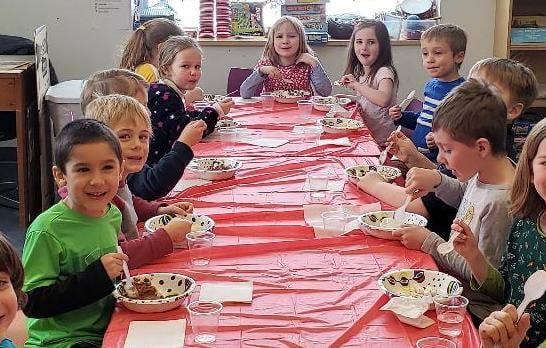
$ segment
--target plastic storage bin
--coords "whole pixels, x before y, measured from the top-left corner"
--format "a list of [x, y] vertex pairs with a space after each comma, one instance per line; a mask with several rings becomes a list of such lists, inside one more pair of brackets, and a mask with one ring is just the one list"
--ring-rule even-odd
[[390, 39], [394, 40], [398, 40], [399, 39], [402, 25], [402, 21], [401, 19], [395, 20], [397, 19], [387, 19], [383, 21], [388, 31]]
[[437, 20], [417, 20], [405, 19], [402, 23], [402, 27], [401, 36], [403, 39], [412, 40], [418, 40], [421, 38], [421, 34], [429, 28], [439, 23]]
[[54, 135], [57, 135], [64, 126], [65, 125], [72, 120], [82, 118], [82, 113], [80, 105], [80, 97], [85, 81], [83, 80], [69, 80], [50, 87], [45, 96], [48, 111], [53, 124]]

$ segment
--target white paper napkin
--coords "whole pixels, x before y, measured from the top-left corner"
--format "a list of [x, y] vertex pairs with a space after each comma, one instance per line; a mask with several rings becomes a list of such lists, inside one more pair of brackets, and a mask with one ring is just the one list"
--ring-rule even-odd
[[344, 137], [340, 138], [332, 139], [320, 139], [318, 143], [320, 146], [327, 145], [348, 146], [346, 147], [351, 146], [351, 143], [349, 139], [350, 138]]
[[295, 125], [293, 128], [292, 132], [296, 134], [318, 133], [322, 133], [322, 126], [318, 125], [308, 125], [310, 126], [302, 125]]
[[[329, 179], [327, 188], [323, 191], [341, 192], [343, 191], [346, 181], [347, 180], [330, 180]], [[303, 187], [303, 191], [309, 191], [309, 182], [310, 181], [306, 180]]]
[[326, 115], [326, 117], [336, 117], [336, 115], [339, 117], [349, 116], [350, 112], [338, 104], [336, 104], [332, 106]]
[[128, 334], [126, 338], [124, 348], [180, 348], [184, 347], [186, 323], [186, 319], [181, 319], [179, 320], [157, 321], [132, 321], [129, 326]]
[[219, 282], [217, 283], [202, 283], [200, 293], [199, 300], [204, 301], [231, 302], [237, 302], [250, 303], [252, 302], [253, 284], [252, 282]]
[[324, 237], [333, 237], [331, 233], [324, 231], [323, 221], [321, 215], [323, 212], [343, 209], [349, 216], [344, 231], [337, 234], [342, 235], [351, 231], [359, 228], [358, 216], [367, 212], [376, 211], [380, 210], [381, 206], [379, 202], [357, 206], [342, 205], [336, 206], [317, 204], [304, 205], [304, 221], [310, 226], [314, 228], [315, 236], [319, 238]]
[[252, 139], [246, 138], [246, 139], [242, 140], [242, 142], [253, 145], [264, 147], [275, 148], [283, 145], [288, 143], [289, 141], [285, 139], [263, 138], [256, 138]]
[[182, 179], [177, 183], [173, 189], [173, 191], [181, 192], [188, 188], [196, 186], [200, 186], [203, 185], [208, 184], [212, 181], [205, 180], [203, 179], [199, 179], [195, 178], [197, 179]]
[[422, 300], [417, 298], [414, 299], [410, 298], [396, 297], [392, 297], [385, 305], [380, 308], [380, 310], [391, 311], [397, 315], [401, 315], [408, 318], [415, 319], [419, 318], [422, 315], [430, 308], [428, 302]]

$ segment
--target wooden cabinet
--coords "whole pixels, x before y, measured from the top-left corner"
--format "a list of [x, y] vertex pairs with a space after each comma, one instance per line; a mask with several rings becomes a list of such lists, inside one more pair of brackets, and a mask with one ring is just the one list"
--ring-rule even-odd
[[[539, 84], [539, 96], [532, 107], [546, 107], [546, 42], [542, 43], [513, 43], [511, 39], [512, 26], [514, 17], [519, 16], [544, 16], [546, 20], [546, 1], [528, 0], [497, 0], [494, 48], [494, 55], [498, 57], [508, 57], [525, 63], [531, 67], [537, 77]], [[544, 35], [544, 41], [546, 41], [546, 35]]]

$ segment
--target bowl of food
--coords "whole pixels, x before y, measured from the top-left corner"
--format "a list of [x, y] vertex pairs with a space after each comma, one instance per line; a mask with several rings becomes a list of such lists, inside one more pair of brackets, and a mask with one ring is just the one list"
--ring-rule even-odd
[[343, 134], [351, 132], [356, 131], [364, 127], [364, 125], [361, 121], [353, 119], [345, 118], [338, 118], [332, 117], [334, 118], [323, 118], [319, 120], [319, 122], [323, 129], [326, 133]]
[[145, 223], [145, 228], [147, 233], [150, 234], [157, 230], [157, 229], [162, 228], [170, 222], [174, 217], [178, 217], [191, 222], [191, 232], [203, 231], [211, 231], [214, 229], [215, 223], [213, 219], [205, 215], [195, 214], [180, 214], [176, 215], [166, 214], [161, 214], [163, 215], [158, 215], [149, 219]]
[[216, 125], [216, 129], [220, 130], [225, 129], [235, 129], [239, 127], [239, 123], [235, 121], [228, 119], [222, 119], [218, 121]]
[[360, 225], [360, 229], [365, 233], [378, 238], [387, 239], [396, 239], [392, 236], [392, 232], [404, 225], [426, 226], [428, 222], [426, 218], [417, 214], [406, 212], [403, 213], [403, 219], [402, 223], [397, 223], [394, 219], [394, 211], [378, 211], [374, 212], [369, 212], [359, 216], [358, 219]]
[[128, 294], [125, 287], [126, 283], [126, 278], [117, 284], [113, 294], [117, 301], [130, 310], [142, 313], [152, 313], [169, 311], [181, 305], [186, 297], [194, 290], [196, 284], [195, 280], [182, 274], [170, 273], [148, 273], [131, 277], [134, 293]]
[[394, 167], [381, 165], [358, 165], [351, 167], [345, 169], [345, 172], [350, 182], [355, 184], [359, 182], [367, 173], [372, 171], [377, 173], [384, 179], [389, 183], [402, 175], [400, 169]]
[[442, 272], [423, 269], [400, 269], [384, 273], [378, 280], [378, 287], [386, 294], [391, 297], [419, 298], [429, 303], [429, 307], [433, 305], [432, 298], [437, 295], [461, 295], [463, 290], [462, 283], [454, 277]]
[[195, 159], [186, 167], [190, 170], [197, 174], [198, 178], [209, 180], [224, 180], [233, 177], [238, 169], [242, 168], [242, 162], [233, 159], [225, 158], [198, 158], [200, 159]]
[[209, 102], [211, 103], [218, 102], [222, 101], [225, 97], [223, 95], [205, 94], [204, 93], [202, 100], [204, 102]]
[[311, 98], [311, 100], [313, 102], [313, 106], [316, 110], [329, 112], [328, 111], [335, 105], [345, 106], [351, 102], [352, 101], [348, 98], [339, 97], [333, 96], [325, 97], [315, 96]]
[[280, 103], [295, 103], [310, 94], [308, 91], [300, 90], [279, 90], [272, 93], [275, 98], [275, 102], [276, 101]]

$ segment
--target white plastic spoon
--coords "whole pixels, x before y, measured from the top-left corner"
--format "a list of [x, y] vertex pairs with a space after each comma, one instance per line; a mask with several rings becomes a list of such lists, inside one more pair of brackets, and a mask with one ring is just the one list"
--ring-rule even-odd
[[527, 280], [524, 285], [524, 299], [520, 304], [517, 309], [518, 316], [518, 320], [520, 319], [528, 305], [532, 302], [542, 297], [546, 291], [546, 271], [542, 270], [538, 270], [530, 276]]
[[[127, 262], [124, 260], [122, 265], [123, 269], [126, 279], [125, 285], [124, 287], [128, 297], [138, 297], [138, 293], [133, 285], [131, 276], [128, 267]], [[117, 246], [117, 250], [119, 253], [123, 253], [123, 252], [120, 246]]]
[[[380, 153], [379, 158], [379, 164], [382, 165], [383, 165], [386, 160], [388, 153], [388, 152], [394, 143], [395, 142], [390, 142], [382, 152]], [[401, 131], [401, 126], [398, 126], [396, 130], [395, 131], [396, 133]]]
[[398, 225], [402, 225], [405, 221], [405, 212], [407, 207], [411, 201], [413, 196], [409, 195], [408, 195], [405, 200], [402, 206], [401, 206], [395, 210], [393, 215], [393, 219]]
[[399, 105], [401, 112], [405, 111], [405, 110], [411, 102], [413, 99], [415, 94], [415, 90], [412, 90], [408, 95]]
[[440, 243], [442, 244], [438, 245], [437, 250], [441, 255], [445, 255], [455, 249], [453, 243], [460, 233], [461, 232], [451, 231], [455, 233], [453, 233], [448, 241], [449, 242]]

